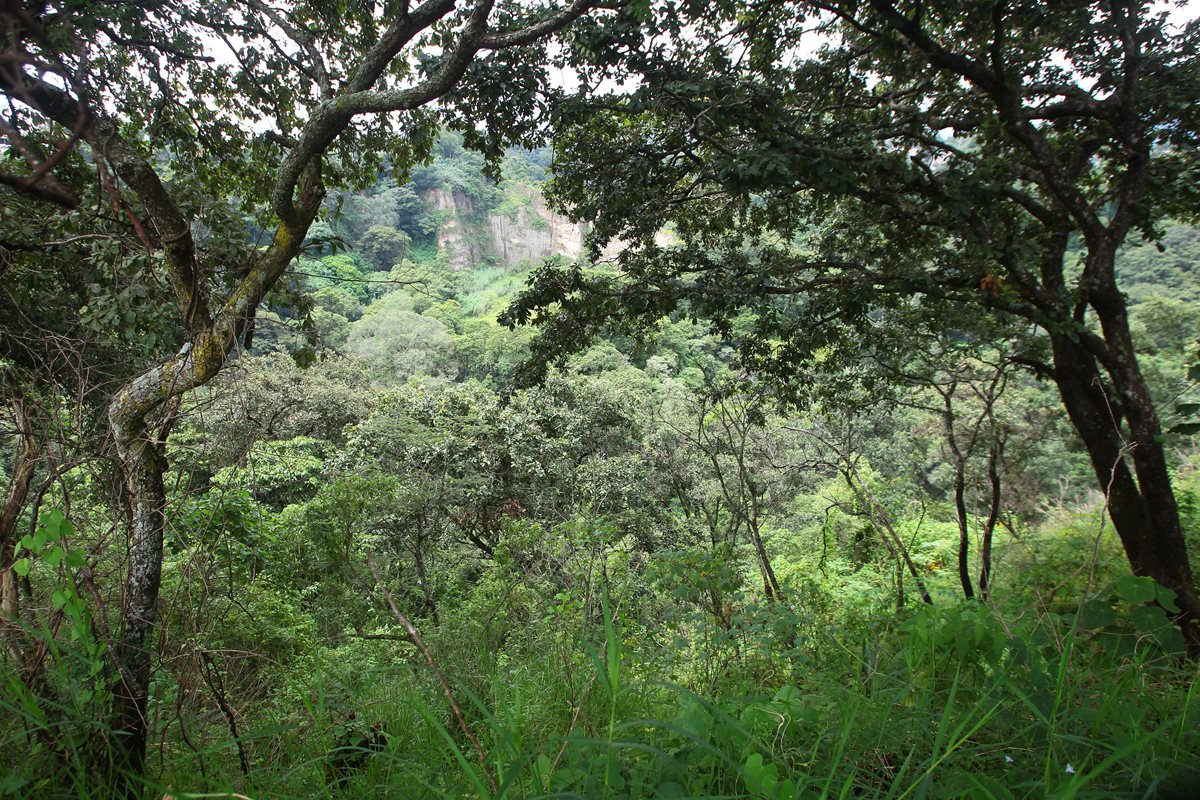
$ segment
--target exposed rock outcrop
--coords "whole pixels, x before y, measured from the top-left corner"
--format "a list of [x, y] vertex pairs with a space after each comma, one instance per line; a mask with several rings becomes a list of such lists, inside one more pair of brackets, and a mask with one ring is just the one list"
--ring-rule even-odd
[[518, 206], [510, 213], [492, 213], [480, 219], [471, 196], [439, 188], [426, 191], [424, 198], [439, 214], [440, 224], [437, 241], [439, 251], [448, 253], [451, 267], [460, 270], [477, 266], [487, 258], [506, 266], [514, 266], [526, 260], [535, 264], [556, 255], [574, 259], [583, 251], [583, 225], [572, 222], [548, 209], [540, 194], [533, 190], [527, 204]]
[[513, 215], [489, 214], [488, 221], [490, 236], [491, 253], [499, 262], [512, 266], [525, 259], [535, 263], [556, 255], [574, 258], [582, 252], [583, 239], [583, 227], [549, 210], [540, 194], [534, 194], [530, 205], [519, 207]]
[[474, 201], [462, 192], [453, 192], [440, 188], [433, 188], [424, 193], [424, 200], [438, 212], [439, 226], [437, 237], [437, 247], [439, 251], [448, 253], [451, 267], [457, 271], [476, 266], [481, 260], [481, 256], [467, 226], [467, 221], [474, 211]]

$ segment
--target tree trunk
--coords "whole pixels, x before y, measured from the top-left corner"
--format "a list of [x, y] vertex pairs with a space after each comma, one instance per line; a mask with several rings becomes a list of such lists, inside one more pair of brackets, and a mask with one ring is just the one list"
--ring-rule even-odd
[[23, 398], [17, 397], [12, 400], [13, 419], [20, 434], [8, 490], [3, 507], [0, 511], [0, 630], [12, 646], [13, 642], [8, 629], [19, 620], [19, 594], [16, 574], [12, 568], [15, 560], [16, 526], [21, 511], [25, 503], [36, 467], [39, 448]]
[[428, 577], [424, 560], [423, 547], [425, 536], [418, 534], [415, 538], [413, 550], [414, 563], [417, 575], [418, 584], [424, 598], [426, 611], [430, 616], [435, 626], [440, 626], [440, 617], [434, 593]]
[[747, 521], [747, 526], [752, 538], [764, 580], [768, 601], [782, 601], [783, 597], [781, 588], [773, 569], [760, 532], [759, 521], [759, 491], [755, 482], [747, 477], [744, 481], [749, 491], [750, 498], [750, 513]]
[[[916, 583], [923, 602], [933, 606], [932, 598], [924, 582], [903, 541], [895, 530], [885, 509], [878, 504], [866, 483], [852, 466], [847, 464], [842, 467], [843, 479], [864, 508], [865, 513], [898, 564], [903, 563]], [[903, 605], [903, 585], [898, 581], [898, 607]]]
[[131, 505], [131, 538], [128, 556], [129, 563], [122, 617], [123, 628], [117, 655], [121, 663], [120, 678], [114, 692], [113, 729], [118, 734], [115, 741], [117, 780], [125, 788], [127, 797], [135, 795], [137, 790], [130, 780], [142, 774], [148, 736], [147, 702], [152, 660], [151, 641], [155, 630], [159, 589], [161, 582], [164, 528], [165, 491], [163, 479], [165, 465], [161, 445], [147, 432], [133, 442], [121, 448]]
[[975, 595], [970, 574], [969, 555], [969, 517], [966, 505], [965, 495], [966, 491], [965, 460], [962, 456], [957, 456], [955, 467], [955, 481], [954, 492], [956, 513], [959, 531], [958, 560], [958, 573], [960, 582], [965, 598], [969, 600], [974, 599]]
[[[1122, 369], [1109, 371], [1116, 385], [1116, 398], [1109, 395], [1093, 354], [1081, 343], [1065, 335], [1052, 335], [1055, 379], [1070, 419], [1081, 437], [1101, 487], [1107, 496], [1109, 514], [1135, 575], [1150, 577], [1176, 593], [1176, 603], [1182, 611], [1175, 616], [1192, 657], [1200, 657], [1200, 600], [1196, 592], [1157, 420], [1142, 376], [1131, 356], [1122, 358]], [[1126, 442], [1120, 428], [1124, 417], [1132, 437]], [[1131, 455], [1137, 477], [1130, 469], [1126, 455]]]
[[954, 458], [955, 473], [954, 494], [956, 514], [959, 531], [959, 540], [957, 558], [959, 579], [965, 598], [969, 600], [975, 597], [970, 574], [969, 559], [969, 516], [966, 504], [966, 467], [967, 457], [974, 445], [975, 436], [968, 442], [968, 452], [964, 453], [959, 447], [955, 430], [956, 421], [953, 404], [957, 381], [953, 381], [945, 390], [937, 389], [943, 400], [944, 407], [943, 420], [945, 427], [946, 442]]
[[748, 527], [756, 554], [764, 586], [764, 590], [769, 603], [783, 600], [781, 589], [772, 567], [770, 560], [756, 523], [751, 523]]
[[1000, 460], [1003, 454], [1003, 441], [996, 437], [989, 448], [988, 473], [991, 489], [989, 514], [984, 524], [980, 556], [979, 595], [981, 601], [985, 603], [991, 599], [992, 565], [992, 546], [995, 527], [999, 523], [1002, 498], [1002, 486], [1000, 472]]
[[295, 257], [324, 197], [319, 160], [308, 165], [300, 189], [302, 217], [296, 224], [279, 226], [273, 241], [210, 323], [196, 332], [174, 357], [153, 366], [121, 387], [111, 399], [108, 408], [109, 426], [124, 468], [130, 499], [130, 534], [129, 567], [122, 617], [122, 632], [117, 654], [120, 678], [115, 688], [111, 726], [116, 735], [112, 766], [118, 789], [128, 796], [137, 795], [148, 736], [147, 702], [151, 667], [151, 646], [155, 628], [162, 566], [165, 498], [163, 477], [166, 467], [164, 444], [175, 407], [185, 393], [209, 381], [218, 374], [239, 337], [247, 308], [256, 307]]

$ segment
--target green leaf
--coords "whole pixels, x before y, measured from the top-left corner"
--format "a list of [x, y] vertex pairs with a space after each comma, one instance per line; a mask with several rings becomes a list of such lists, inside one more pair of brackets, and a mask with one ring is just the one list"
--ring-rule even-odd
[[1136, 630], [1142, 633], [1155, 633], [1172, 624], [1163, 609], [1157, 606], [1146, 605], [1133, 608], [1130, 614], [1130, 618]]
[[1119, 598], [1132, 605], [1138, 605], [1152, 601], [1155, 597], [1155, 582], [1148, 577], [1129, 575], [1116, 581], [1115, 588]]
[[60, 510], [56, 509], [50, 512], [42, 518], [42, 527], [50, 538], [56, 539], [61, 538], [62, 529], [65, 521], [65, 517]]
[[1094, 598], [1083, 605], [1080, 612], [1079, 625], [1083, 628], [1089, 630], [1099, 630], [1115, 623], [1117, 619], [1117, 614], [1108, 602], [1100, 598]]
[[26, 557], [17, 560], [13, 565], [12, 570], [19, 576], [24, 577], [28, 575], [30, 571], [32, 563], [30, 559]]
[[70, 599], [70, 595], [63, 589], [56, 589], [52, 594], [51, 599], [51, 603], [54, 610], [59, 610], [63, 608]]
[[778, 768], [773, 764], [764, 764], [762, 754], [754, 753], [748, 757], [743, 768], [743, 775], [746, 785], [750, 792], [761, 796], [774, 797], [776, 788], [778, 784]]
[[1161, 606], [1169, 613], [1179, 613], [1180, 609], [1176, 602], [1177, 594], [1172, 590], [1156, 583], [1156, 602]]
[[43, 555], [43, 559], [50, 568], [55, 569], [59, 566], [62, 561], [65, 554], [61, 546], [55, 545], [47, 550]]
[[10, 796], [19, 795], [22, 788], [29, 782], [27, 778], [14, 771], [0, 777], [0, 796]]
[[971, 797], [990, 800], [1009, 800], [1014, 796], [1006, 784], [993, 777], [982, 773], [964, 773], [964, 776], [971, 786], [975, 790]]
[[763, 759], [761, 754], [757, 753], [753, 753], [747, 759], [743, 768], [744, 774], [748, 785], [753, 789], [759, 783], [763, 769]]
[[539, 753], [535, 762], [533, 770], [541, 785], [541, 790], [548, 792], [550, 788], [550, 782], [553, 769], [553, 765], [551, 759], [544, 753]]
[[655, 791], [654, 796], [657, 800], [673, 800], [679, 798], [685, 798], [690, 796], [683, 786], [675, 781], [669, 780], [659, 784]]

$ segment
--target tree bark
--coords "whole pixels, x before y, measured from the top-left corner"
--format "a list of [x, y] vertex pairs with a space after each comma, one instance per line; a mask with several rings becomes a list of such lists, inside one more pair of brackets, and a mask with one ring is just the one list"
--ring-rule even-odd
[[990, 446], [987, 470], [991, 489], [989, 514], [984, 524], [980, 555], [980, 572], [978, 584], [980, 600], [985, 603], [991, 599], [992, 567], [992, 547], [994, 531], [1000, 517], [1002, 497], [1002, 487], [1000, 471], [1000, 461], [1003, 455], [1003, 443], [998, 432], [993, 431], [995, 438]]
[[122, 615], [123, 628], [117, 654], [123, 668], [114, 693], [113, 729], [117, 736], [115, 741], [117, 778], [130, 794], [134, 789], [127, 779], [142, 774], [149, 731], [147, 712], [148, 689], [151, 675], [151, 642], [157, 622], [157, 604], [161, 578], [166, 499], [163, 478], [165, 463], [162, 444], [147, 434], [121, 447], [130, 499], [130, 531], [129, 562]]
[[[747, 522], [747, 527], [752, 538], [761, 569], [768, 601], [783, 601], [783, 594], [779, 583], [774, 571], [764, 542], [761, 536], [759, 520], [760, 516], [759, 503], [760, 491], [756, 482], [747, 475], [743, 479], [749, 494], [750, 512]], [[739, 469], [744, 473], [744, 467], [739, 456]]]
[[0, 629], [4, 629], [5, 638], [9, 638], [7, 629], [19, 619], [19, 595], [16, 574], [12, 568], [15, 560], [16, 534], [16, 525], [21, 511], [24, 506], [35, 471], [40, 448], [32, 426], [32, 421], [23, 397], [17, 396], [11, 402], [13, 418], [18, 430], [19, 440], [13, 464], [12, 475], [3, 508], [0, 512]]
[[115, 692], [110, 726], [118, 734], [109, 763], [119, 792], [137, 795], [145, 757], [151, 653], [161, 579], [165, 500], [162, 438], [171, 403], [217, 376], [260, 302], [298, 254], [325, 194], [320, 168], [324, 155], [357, 115], [416, 110], [447, 94], [460, 82], [480, 51], [523, 46], [566, 27], [592, 7], [592, 0], [579, 0], [538, 13], [514, 29], [491, 30], [492, 0], [475, 2], [453, 40], [444, 43], [440, 65], [428, 76], [403, 88], [374, 88], [411, 40], [456, 9], [454, 0], [428, 0], [410, 9], [406, 3], [359, 58], [336, 91], [312, 38], [271, 11], [264, 12], [309, 58], [320, 100], [309, 105], [297, 141], [284, 143], [287, 153], [277, 168], [270, 195], [272, 211], [279, 222], [270, 245], [254, 251], [253, 263], [219, 308], [211, 308], [209, 264], [202, 262], [191, 234], [192, 220], [180, 209], [141, 147], [122, 138], [117, 118], [89, 98], [72, 96], [77, 87], [68, 77], [65, 89], [59, 73], [52, 82], [22, 69], [0, 69], [0, 90], [78, 135], [87, 134], [97, 163], [106, 163], [138, 201], [149, 235], [142, 238], [158, 249], [189, 338], [176, 355], [152, 366], [119, 388], [108, 404], [108, 422], [125, 471], [131, 505], [129, 563], [118, 655], [121, 678]]
[[[928, 605], [933, 605], [932, 598], [924, 582], [903, 541], [895, 530], [887, 513], [876, 501], [869, 488], [853, 466], [845, 462], [841, 469], [843, 477], [848, 486], [864, 508], [865, 512], [897, 563], [905, 565], [916, 583], [923, 602]], [[898, 580], [898, 605], [903, 606], [902, 585]]]
[[418, 533], [414, 538], [414, 545], [412, 550], [419, 588], [421, 589], [425, 603], [425, 610], [430, 616], [435, 626], [440, 626], [440, 617], [435, 594], [428, 577], [424, 558], [423, 547], [426, 536]]
[[[1173, 617], [1184, 635], [1190, 657], [1200, 657], [1200, 608], [1161, 439], [1161, 431], [1143, 379], [1134, 360], [1124, 360], [1124, 369], [1110, 370], [1116, 397], [1110, 394], [1093, 353], [1082, 343], [1065, 335], [1052, 335], [1056, 383], [1069, 416], [1084, 444], [1101, 487], [1106, 493], [1108, 512], [1135, 575], [1150, 577], [1175, 593], [1180, 612]], [[1120, 432], [1124, 420], [1132, 435], [1127, 441]]]
[[748, 526], [755, 550], [764, 586], [764, 591], [769, 602], [774, 602], [783, 600], [781, 588], [776, 577], [763, 541], [759, 532], [758, 526], [755, 521]]
[[969, 600], [974, 599], [975, 595], [970, 574], [969, 555], [969, 517], [966, 505], [965, 493], [966, 493], [965, 459], [960, 455], [956, 457], [954, 493], [956, 513], [959, 531], [958, 560], [958, 573], [960, 582], [965, 598]]
[[954, 458], [955, 475], [954, 486], [954, 497], [959, 536], [957, 559], [959, 581], [966, 599], [974, 599], [975, 595], [970, 574], [969, 559], [969, 517], [966, 505], [966, 464], [970, 449], [974, 446], [976, 436], [972, 437], [968, 444], [968, 453], [964, 453], [959, 446], [955, 429], [956, 421], [953, 402], [958, 381], [953, 381], [945, 388], [934, 387], [941, 396], [944, 409], [942, 413], [947, 445]]

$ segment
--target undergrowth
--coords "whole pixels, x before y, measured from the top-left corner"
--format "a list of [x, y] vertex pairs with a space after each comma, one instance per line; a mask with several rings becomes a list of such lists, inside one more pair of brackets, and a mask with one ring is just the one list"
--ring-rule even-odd
[[[1013, 629], [989, 610], [974, 604], [948, 605], [871, 618], [855, 631], [810, 629], [783, 608], [761, 608], [735, 624], [752, 629], [750, 637], [697, 620], [687, 668], [661, 660], [665, 637], [604, 598], [598, 615], [575, 614], [579, 628], [563, 627], [564, 617], [547, 613], [495, 647], [468, 612], [445, 621], [434, 642], [464, 713], [486, 756], [481, 760], [453, 719], [430, 672], [407, 646], [373, 641], [320, 651], [304, 668], [278, 672], [279, 691], [260, 707], [244, 712], [240, 740], [252, 769], [243, 776], [232, 737], [212, 709], [160, 731], [147, 788], [173, 797], [380, 798], [925, 798], [1185, 797], [1200, 781], [1194, 668], [1167, 654], [1144, 634], [1086, 631], [1066, 615], [1041, 615], [1036, 628]], [[73, 751], [55, 751], [43, 745], [49, 720], [71, 709], [38, 709], [11, 675], [6, 677], [3, 749], [29, 752], [0, 782], [0, 795], [33, 797], [101, 797], [83, 764], [88, 725], [81, 720]]]

